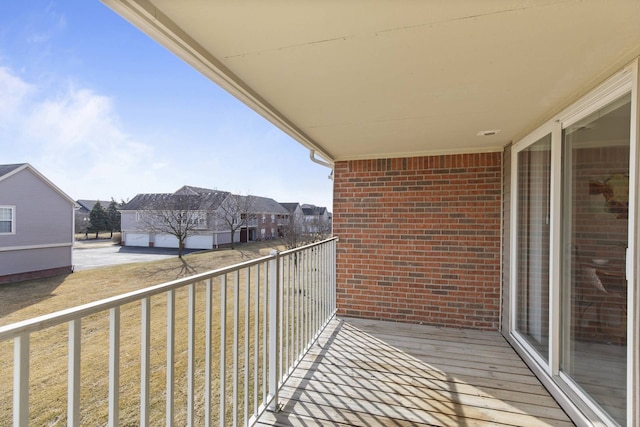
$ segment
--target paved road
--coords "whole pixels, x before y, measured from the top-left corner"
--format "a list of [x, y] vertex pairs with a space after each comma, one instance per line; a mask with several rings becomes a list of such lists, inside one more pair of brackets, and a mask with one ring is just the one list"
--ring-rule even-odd
[[[76, 242], [73, 251], [73, 262], [75, 271], [85, 270], [107, 266], [129, 263], [154, 261], [178, 256], [177, 255], [177, 249], [161, 248], [127, 247], [123, 247], [107, 242], [92, 242], [88, 243], [82, 242]], [[185, 254], [193, 251], [184, 250]]]

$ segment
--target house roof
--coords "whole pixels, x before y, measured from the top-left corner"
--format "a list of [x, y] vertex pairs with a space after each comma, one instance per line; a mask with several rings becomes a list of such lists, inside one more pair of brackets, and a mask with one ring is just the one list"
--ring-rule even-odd
[[19, 164], [14, 164], [0, 165], [0, 182], [1, 182], [22, 171], [27, 170], [34, 175], [48, 186], [55, 192], [59, 194], [62, 198], [67, 200], [71, 204], [75, 207], [77, 206], [75, 201], [47, 178], [34, 168], [34, 167], [27, 163], [21, 163]]
[[[167, 203], [182, 197], [181, 202], [188, 203], [188, 209], [199, 210], [214, 210], [218, 208], [231, 193], [229, 192], [190, 186], [184, 186], [173, 193], [153, 193], [139, 194], [121, 207], [120, 210], [127, 211], [153, 209], [157, 209]], [[259, 213], [280, 214], [286, 214], [290, 213], [286, 209], [273, 199], [259, 196], [251, 196], [233, 195], [236, 197], [240, 197], [244, 198], [251, 197], [251, 204], [254, 211]]]
[[289, 213], [294, 213], [300, 204], [296, 202], [287, 202], [283, 203], [280, 203], [280, 205], [284, 207]]
[[213, 210], [217, 209], [230, 193], [225, 191], [221, 191], [196, 187], [184, 186], [173, 193], [153, 193], [139, 194], [121, 207], [120, 210], [127, 211], [137, 210], [156, 209], [165, 203], [182, 197], [182, 201], [188, 204], [188, 209], [201, 210]]
[[319, 207], [314, 205], [304, 204], [303, 206], [302, 204], [302, 209], [305, 216], [324, 216], [327, 211], [326, 207]]
[[279, 203], [273, 199], [259, 196], [249, 196], [253, 199], [252, 202], [252, 207], [254, 211], [260, 213], [279, 214], [288, 215], [289, 211], [286, 209]]
[[[359, 0], [347, 2], [244, 2], [149, 0], [102, 0], [106, 4], [309, 149], [330, 161], [366, 158], [382, 158], [449, 153], [497, 151], [510, 142], [521, 138], [640, 55], [640, 2], [636, 0], [600, 1], [407, 1]], [[480, 131], [501, 130], [493, 136], [476, 136]]]
[[87, 210], [87, 211], [91, 211], [95, 205], [97, 203], [101, 203], [100, 204], [103, 208], [107, 209], [108, 205], [109, 204], [105, 205], [105, 202], [97, 200], [91, 200], [81, 199], [83, 200], [78, 200], [76, 201], [78, 205], [79, 205], [81, 209], [83, 208]]
[[16, 164], [0, 165], [0, 178], [19, 168], [27, 165], [26, 163], [22, 163], [20, 164]]

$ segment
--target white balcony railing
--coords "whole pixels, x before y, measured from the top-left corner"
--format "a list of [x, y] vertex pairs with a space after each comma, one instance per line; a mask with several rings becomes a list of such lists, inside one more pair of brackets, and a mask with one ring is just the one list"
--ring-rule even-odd
[[[319, 243], [279, 253], [275, 252], [263, 258], [155, 286], [6, 326], [0, 327], [0, 344], [13, 345], [13, 364], [8, 356], [0, 374], [7, 385], [2, 393], [12, 395], [13, 426], [42, 425], [50, 423], [52, 417], [62, 424], [72, 426], [92, 424], [126, 425], [252, 425], [265, 410], [277, 410], [279, 389], [335, 313], [335, 237]], [[43, 387], [54, 389], [51, 377], [44, 380], [37, 376], [52, 370], [66, 389], [62, 396], [39, 399], [31, 395], [41, 381], [47, 383]], [[36, 364], [34, 349], [45, 338], [58, 341], [62, 354], [56, 355], [55, 345], [45, 344], [45, 368], [31, 369]], [[109, 358], [103, 369], [95, 368], [94, 359]], [[0, 406], [11, 402], [11, 397], [0, 395]], [[66, 325], [68, 345], [63, 345]], [[9, 384], [13, 369], [13, 390]], [[45, 411], [49, 419], [38, 418]], [[61, 358], [62, 368], [55, 368]]]

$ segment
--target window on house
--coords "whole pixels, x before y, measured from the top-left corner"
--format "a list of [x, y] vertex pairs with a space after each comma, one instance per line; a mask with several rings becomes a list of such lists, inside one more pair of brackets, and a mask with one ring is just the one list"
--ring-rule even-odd
[[15, 234], [15, 207], [11, 206], [0, 206], [0, 234]]

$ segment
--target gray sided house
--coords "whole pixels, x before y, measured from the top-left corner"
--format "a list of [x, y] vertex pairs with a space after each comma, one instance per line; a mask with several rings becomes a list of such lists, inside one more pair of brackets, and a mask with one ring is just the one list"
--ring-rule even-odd
[[330, 235], [332, 227], [331, 226], [332, 216], [326, 207], [320, 207], [308, 204], [303, 204], [301, 207], [304, 215], [305, 227], [308, 233], [317, 233]]
[[224, 191], [188, 186], [184, 186], [174, 193], [139, 194], [121, 208], [122, 245], [129, 246], [178, 248], [179, 240], [166, 225], [182, 222], [175, 219], [180, 215], [184, 218], [183, 227], [189, 227], [183, 246], [187, 249], [212, 249], [233, 243], [231, 229], [233, 224], [233, 242], [243, 242], [278, 238], [281, 233], [281, 227], [288, 222], [289, 212], [273, 199], [257, 196], [247, 196], [237, 195]]
[[179, 209], [190, 217], [185, 220], [192, 222], [183, 247], [187, 249], [212, 249], [231, 242], [231, 233], [222, 222], [216, 219], [215, 214], [224, 200], [229, 196], [228, 192], [188, 186], [184, 186], [174, 193], [139, 194], [120, 208], [121, 216], [122, 246], [178, 248], [179, 244], [177, 237], [170, 232], [161, 222], [169, 223], [168, 217], [161, 220], [161, 216], [171, 216], [173, 211], [177, 215]]
[[16, 282], [23, 280], [53, 276], [72, 272], [72, 250], [74, 238], [74, 216], [75, 202], [29, 164], [0, 165], [0, 283]]
[[301, 205], [296, 202], [284, 202], [279, 204], [286, 209], [289, 213], [289, 221], [292, 227], [302, 227], [303, 222], [304, 224], [305, 215]]

